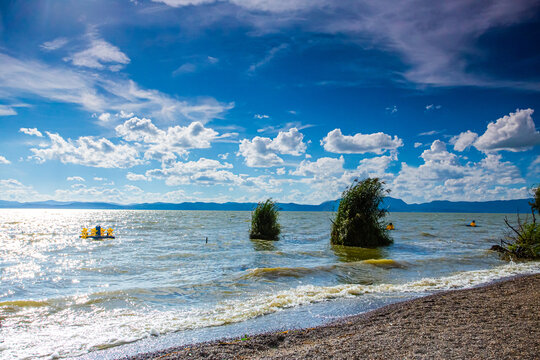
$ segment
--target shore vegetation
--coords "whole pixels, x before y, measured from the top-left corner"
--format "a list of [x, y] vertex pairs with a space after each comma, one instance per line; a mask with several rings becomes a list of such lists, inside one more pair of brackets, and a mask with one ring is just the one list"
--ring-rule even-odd
[[279, 214], [277, 204], [270, 199], [268, 199], [264, 202], [260, 202], [252, 213], [250, 235], [250, 239], [273, 240], [279, 240], [279, 236], [281, 229], [278, 219]]
[[335, 218], [332, 222], [331, 237], [331, 243], [335, 245], [340, 245], [362, 247], [373, 247], [390, 245], [393, 241], [389, 235], [384, 219], [387, 210], [380, 207], [384, 197], [391, 191], [384, 188], [384, 183], [377, 178], [367, 178], [361, 181], [355, 180], [351, 186], [346, 189], [343, 193]]
[[500, 252], [504, 258], [511, 259], [540, 259], [540, 223], [536, 221], [536, 215], [540, 210], [540, 186], [533, 189], [534, 199], [528, 204], [531, 206], [532, 222], [528, 221], [528, 217], [522, 221], [518, 213], [517, 225], [512, 225], [505, 217], [505, 223], [509, 230], [508, 234], [506, 235], [505, 239], [501, 239], [501, 245], [494, 245], [492, 249]]

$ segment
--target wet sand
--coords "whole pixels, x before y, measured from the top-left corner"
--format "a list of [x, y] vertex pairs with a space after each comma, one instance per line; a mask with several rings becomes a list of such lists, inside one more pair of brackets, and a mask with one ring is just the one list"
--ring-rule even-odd
[[477, 288], [445, 292], [391, 305], [360, 315], [343, 319], [337, 322], [314, 328], [264, 334], [238, 339], [230, 339], [168, 349], [163, 351], [135, 356], [129, 359], [371, 359], [540, 359], [540, 274], [519, 277]]

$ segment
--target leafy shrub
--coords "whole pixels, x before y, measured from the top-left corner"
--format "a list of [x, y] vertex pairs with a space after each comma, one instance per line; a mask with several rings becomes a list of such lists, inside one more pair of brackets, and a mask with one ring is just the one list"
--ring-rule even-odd
[[533, 190], [534, 196], [534, 201], [529, 203], [531, 209], [533, 222], [529, 223], [526, 218], [524, 222], [522, 222], [518, 214], [518, 222], [517, 226], [512, 226], [508, 221], [505, 217], [505, 222], [510, 231], [504, 240], [501, 240], [501, 245], [495, 245], [491, 249], [501, 252], [504, 258], [511, 259], [540, 259], [540, 224], [536, 222], [535, 212], [540, 211], [540, 186]]
[[389, 245], [393, 242], [389, 235], [385, 225], [382, 221], [387, 211], [379, 207], [385, 196], [390, 191], [384, 189], [384, 183], [377, 178], [368, 178], [362, 181], [355, 180], [352, 185], [343, 192], [336, 216], [332, 223], [331, 236], [331, 243], [335, 245], [341, 245], [363, 247], [373, 247]]
[[250, 234], [250, 239], [274, 240], [278, 240], [281, 229], [277, 221], [278, 219], [278, 209], [276, 204], [270, 199], [268, 199], [264, 202], [259, 202], [252, 214]]

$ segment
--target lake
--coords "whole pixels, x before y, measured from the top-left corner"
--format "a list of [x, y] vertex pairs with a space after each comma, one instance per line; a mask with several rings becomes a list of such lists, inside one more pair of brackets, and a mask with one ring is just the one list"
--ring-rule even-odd
[[[395, 244], [381, 249], [359, 249], [330, 246], [329, 239], [332, 212], [281, 212], [282, 235], [279, 242], [249, 240], [250, 212], [204, 211], [57, 210], [1, 209], [0, 214], [0, 358], [73, 357], [146, 339], [193, 331], [202, 332], [229, 324], [239, 324], [267, 317], [279, 323], [279, 314], [296, 314], [289, 309], [303, 309], [323, 303], [327, 307], [353, 304], [356, 313], [390, 302], [443, 290], [470, 287], [513, 275], [540, 272], [540, 262], [510, 263], [500, 260], [497, 254], [487, 250], [505, 234], [504, 214], [408, 213], [390, 213], [387, 220], [394, 223], [396, 230], [391, 232]], [[114, 228], [116, 239], [100, 241], [79, 238], [81, 228], [97, 226]], [[297, 326], [312, 324], [304, 313], [297, 312]], [[264, 331], [272, 327], [258, 320], [255, 331]], [[474, 219], [479, 226], [475, 228], [464, 226]]]

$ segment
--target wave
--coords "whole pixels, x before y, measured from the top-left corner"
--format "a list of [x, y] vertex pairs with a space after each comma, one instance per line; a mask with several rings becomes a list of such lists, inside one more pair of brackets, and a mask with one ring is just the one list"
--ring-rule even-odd
[[[12, 356], [16, 358], [55, 355], [64, 356], [76, 356], [91, 351], [120, 345], [158, 334], [222, 325], [244, 321], [292, 307], [341, 298], [349, 298], [368, 294], [382, 297], [392, 294], [415, 294], [419, 295], [444, 290], [469, 288], [514, 275], [540, 273], [540, 262], [528, 262], [526, 263], [511, 263], [490, 269], [461, 272], [449, 276], [437, 278], [426, 278], [401, 284], [344, 284], [333, 286], [305, 285], [277, 292], [261, 294], [247, 298], [225, 301], [211, 308], [205, 307], [180, 310], [158, 310], [145, 307], [135, 309], [131, 308], [100, 309], [89, 313], [68, 311], [69, 316], [64, 312], [56, 312], [31, 322], [24, 327], [6, 326], [3, 331], [5, 336], [4, 349], [0, 349], [0, 355]], [[27, 301], [27, 305], [39, 305], [42, 303]], [[28, 320], [32, 319], [32, 314], [28, 313]], [[55, 331], [60, 325], [62, 332]], [[37, 344], [35, 339], [42, 339]]]

